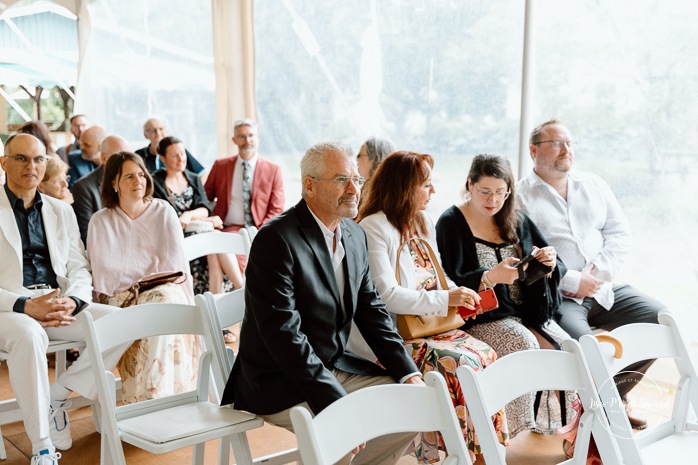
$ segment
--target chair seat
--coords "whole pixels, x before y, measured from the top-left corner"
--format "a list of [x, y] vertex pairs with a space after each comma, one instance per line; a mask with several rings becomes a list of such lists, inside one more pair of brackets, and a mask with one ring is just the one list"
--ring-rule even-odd
[[695, 464], [698, 456], [698, 432], [680, 432], [648, 445], [640, 450], [646, 465], [656, 465], [673, 464], [671, 465]]
[[124, 433], [156, 444], [163, 444], [225, 428], [233, 426], [241, 426], [238, 428], [233, 428], [230, 433], [245, 431], [249, 429], [262, 426], [263, 420], [251, 414], [229, 408], [224, 408], [209, 402], [199, 402], [199, 403], [183, 405], [119, 421], [119, 430]]

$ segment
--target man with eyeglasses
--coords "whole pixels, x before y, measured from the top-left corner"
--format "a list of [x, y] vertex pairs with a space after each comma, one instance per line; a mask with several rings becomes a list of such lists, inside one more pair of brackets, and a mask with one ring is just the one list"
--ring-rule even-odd
[[70, 131], [74, 138], [74, 142], [66, 146], [60, 147], [56, 152], [63, 161], [67, 163], [70, 152], [80, 150], [81, 137], [83, 133], [89, 125], [88, 118], [84, 115], [78, 114], [72, 116], [70, 119]]
[[[517, 199], [521, 208], [531, 218], [554, 247], [568, 269], [559, 286], [563, 295], [559, 325], [577, 340], [584, 334], [592, 334], [592, 326], [608, 330], [630, 323], [658, 323], [657, 314], [665, 305], [628, 285], [617, 285], [612, 282], [629, 251], [631, 238], [627, 219], [609, 186], [597, 175], [572, 169], [575, 155], [570, 132], [559, 120], [550, 120], [536, 127], [530, 135], [530, 152], [534, 165], [533, 172], [516, 184]], [[630, 422], [635, 429], [644, 429], [647, 424], [645, 419], [632, 414], [627, 406], [627, 393], [637, 385], [654, 360], [647, 360], [631, 365], [624, 370], [625, 374], [615, 377], [617, 388], [626, 405]]]
[[[223, 404], [234, 403], [236, 408], [253, 412], [273, 424], [291, 430], [290, 409], [302, 404], [316, 414], [348, 393], [370, 386], [399, 382], [423, 385], [418, 369], [405, 349], [389, 315], [373, 284], [370, 274], [365, 232], [351, 219], [357, 215], [362, 179], [359, 174], [354, 154], [349, 146], [331, 142], [318, 144], [308, 149], [301, 162], [302, 200], [293, 207], [270, 221], [259, 231], [252, 245], [245, 289], [246, 312], [241, 331], [239, 352], [223, 396]], [[370, 464], [391, 465], [396, 463], [416, 433], [388, 435], [368, 442], [352, 461], [354, 465]], [[345, 349], [353, 320], [385, 369], [357, 357]]]
[[[165, 120], [153, 117], [146, 120], [143, 126], [144, 137], [150, 141], [149, 145], [135, 151], [135, 153], [143, 157], [146, 167], [151, 174], [158, 170], [166, 168], [163, 160], [157, 151], [158, 145], [162, 139], [168, 136], [167, 127]], [[201, 174], [205, 169], [194, 156], [189, 151], [185, 149], [187, 160], [186, 169], [197, 174]]]
[[[92, 303], [92, 279], [72, 207], [65, 202], [40, 194], [37, 188], [44, 176], [48, 159], [44, 145], [34, 136], [19, 133], [8, 140], [0, 163], [7, 176], [7, 182], [0, 190], [0, 313], [0, 348], [8, 352], [9, 376], [33, 450], [32, 465], [55, 465], [60, 457], [56, 449], [65, 450], [73, 446], [66, 409], [70, 404], [66, 400], [73, 391], [93, 400], [97, 395], [88, 358], [83, 355], [49, 387], [46, 353], [49, 340], [83, 340], [82, 330], [74, 317], [81, 311], [90, 311], [95, 319], [120, 309]], [[109, 370], [113, 368], [129, 344], [105, 353]]]
[[242, 226], [253, 226], [260, 228], [263, 224], [283, 211], [285, 200], [283, 182], [280, 166], [266, 159], [258, 154], [259, 142], [259, 135], [257, 123], [249, 118], [234, 122], [232, 142], [238, 147], [238, 155], [216, 160], [206, 181], [205, 188], [209, 201], [217, 201], [212, 214], [223, 219], [224, 231], [237, 232]]

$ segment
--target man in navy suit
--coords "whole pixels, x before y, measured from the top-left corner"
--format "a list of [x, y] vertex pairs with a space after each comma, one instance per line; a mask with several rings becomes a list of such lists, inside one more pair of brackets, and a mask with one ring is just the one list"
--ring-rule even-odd
[[[247, 268], [246, 313], [240, 335], [240, 348], [222, 402], [258, 414], [271, 423], [292, 430], [289, 414], [293, 406], [304, 405], [316, 414], [336, 400], [353, 391], [370, 386], [397, 382], [423, 384], [418, 369], [405, 349], [389, 315], [371, 280], [365, 233], [352, 219], [357, 213], [360, 190], [364, 180], [359, 175], [354, 153], [348, 146], [336, 143], [321, 143], [308, 149], [301, 163], [303, 200], [262, 227], [253, 243]], [[355, 464], [395, 464], [414, 437], [414, 433], [389, 435], [369, 441], [353, 460]], [[386, 370], [358, 358], [345, 349], [353, 320]]]

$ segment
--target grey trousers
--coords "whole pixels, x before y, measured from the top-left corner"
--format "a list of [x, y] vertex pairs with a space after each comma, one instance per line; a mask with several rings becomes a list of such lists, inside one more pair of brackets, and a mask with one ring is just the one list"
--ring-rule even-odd
[[[351, 461], [351, 453], [344, 457], [338, 464], [346, 464], [350, 462], [354, 465], [372, 464], [379, 465], [393, 465], [397, 463], [418, 432], [413, 433], [397, 433], [376, 438], [367, 442], [366, 447], [362, 450]], [[385, 376], [380, 377], [351, 374], [335, 368], [334, 375], [349, 394], [365, 387], [396, 383], [391, 377]], [[260, 415], [265, 421], [293, 432], [290, 416], [290, 408], [271, 415]], [[311, 410], [306, 402], [299, 404]]]
[[[658, 323], [658, 312], [666, 307], [658, 301], [628, 285], [617, 285], [613, 287], [614, 297], [614, 304], [610, 310], [606, 310], [592, 298], [585, 298], [581, 306], [571, 299], [564, 299], [560, 307], [561, 319], [558, 324], [577, 341], [583, 334], [592, 334], [591, 326], [610, 331], [626, 324], [637, 323]], [[627, 367], [614, 378], [620, 395], [624, 398], [630, 390], [636, 386], [654, 361], [655, 360], [645, 360], [633, 364]]]

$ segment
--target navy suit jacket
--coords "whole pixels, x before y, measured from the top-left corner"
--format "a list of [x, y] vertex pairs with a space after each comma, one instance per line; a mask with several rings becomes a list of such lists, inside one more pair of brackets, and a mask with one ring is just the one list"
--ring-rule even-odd
[[[374, 286], [369, 272], [366, 236], [360, 226], [350, 219], [341, 220], [342, 240], [346, 253], [343, 263], [346, 285], [344, 292], [345, 314], [340, 304], [340, 294], [334, 274], [330, 254], [321, 230], [304, 200], [267, 223], [255, 237], [249, 259], [245, 294], [246, 310], [241, 330], [239, 351], [223, 396], [223, 404], [234, 403], [236, 408], [259, 414], [277, 413], [305, 401], [316, 414], [347, 393], [333, 374], [334, 367], [354, 374], [375, 375], [390, 375], [397, 381], [408, 375], [419, 371], [393, 326], [393, 322]], [[387, 371], [348, 352], [346, 346], [353, 320]]]

